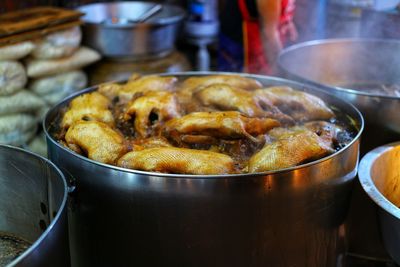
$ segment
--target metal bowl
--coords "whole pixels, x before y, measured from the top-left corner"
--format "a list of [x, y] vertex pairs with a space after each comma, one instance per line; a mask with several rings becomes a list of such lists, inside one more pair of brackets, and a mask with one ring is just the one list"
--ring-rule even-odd
[[181, 8], [177, 6], [166, 4], [162, 4], [162, 10], [143, 22], [136, 21], [145, 13], [152, 8], [155, 4], [150, 2], [138, 2], [120, 2], [98, 3], [81, 6], [77, 9], [84, 13], [83, 19], [84, 23], [82, 27], [83, 31], [83, 43], [95, 49], [106, 57], [117, 60], [142, 60], [155, 58], [164, 56], [173, 51], [180, 25], [185, 15], [185, 11]]
[[[67, 196], [67, 187], [63, 174], [48, 160], [39, 156], [21, 149], [0, 144], [0, 241], [4, 240], [1, 234], [25, 240], [32, 244], [25, 251], [6, 266], [70, 266], [70, 260], [68, 235], [67, 210], [66, 206]], [[10, 252], [8, 259], [15, 255], [12, 251], [12, 244], [2, 243], [7, 247], [0, 246]], [[0, 258], [7, 257], [2, 249]]]
[[368, 93], [360, 89], [361, 83], [367, 86], [374, 84], [400, 84], [400, 41], [394, 40], [366, 39], [333, 39], [329, 40], [320, 40], [301, 43], [287, 48], [279, 56], [278, 63], [283, 75], [310, 84], [317, 85], [324, 90], [352, 103], [361, 111], [365, 119], [366, 126], [361, 145], [361, 149], [364, 154], [377, 146], [400, 140], [400, 117], [397, 113], [400, 109], [400, 98]]
[[379, 211], [380, 227], [384, 244], [388, 252], [397, 264], [400, 264], [400, 207], [400, 142], [397, 142], [379, 147], [366, 154], [361, 160], [359, 170], [358, 176], [362, 186], [371, 199], [379, 206]]
[[[317, 95], [346, 114], [345, 118], [355, 126], [356, 135], [353, 141], [339, 151], [327, 157], [302, 165], [281, 170], [262, 173], [227, 175], [187, 175], [155, 173], [125, 169], [96, 162], [73, 152], [57, 142], [52, 133], [57, 127], [62, 112], [76, 96], [97, 89], [95, 87], [71, 96], [52, 108], [47, 114], [43, 125], [46, 133], [49, 157], [64, 173], [68, 178], [75, 181], [77, 190], [72, 200], [73, 208], [70, 213], [72, 254], [73, 264], [81, 265], [160, 266], [335, 266], [344, 252], [342, 227], [346, 216], [353, 181], [357, 171], [359, 140], [363, 127], [363, 118], [355, 107], [314, 87], [282, 79], [257, 75], [237, 74], [259, 80], [264, 86], [285, 85]], [[224, 73], [203, 73], [190, 72], [166, 74], [182, 78]]]

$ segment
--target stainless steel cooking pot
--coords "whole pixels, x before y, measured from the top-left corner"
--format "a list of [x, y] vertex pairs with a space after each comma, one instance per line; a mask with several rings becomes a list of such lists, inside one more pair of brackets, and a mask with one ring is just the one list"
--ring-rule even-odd
[[180, 25], [185, 15], [184, 10], [177, 6], [166, 4], [162, 4], [161, 9], [146, 20], [142, 22], [138, 21], [142, 16], [147, 14], [157, 4], [149, 2], [119, 2], [99, 3], [91, 4], [79, 7], [78, 10], [84, 13], [83, 19], [84, 23], [82, 27], [83, 31], [83, 43], [95, 49], [106, 57], [118, 60], [140, 60], [163, 56], [168, 54], [173, 51]]
[[70, 266], [70, 258], [68, 242], [68, 229], [66, 205], [67, 197], [67, 187], [63, 174], [48, 160], [36, 155], [18, 148], [4, 145], [0, 145], [0, 232], [23, 239], [33, 244], [6, 266]]
[[[282, 79], [262, 76], [240, 74], [260, 81], [265, 85], [285, 85], [317, 95], [346, 114], [345, 119], [353, 122], [356, 133], [354, 140], [343, 149], [325, 158], [300, 166], [267, 173], [210, 176], [167, 174], [130, 170], [99, 163], [74, 153], [57, 142], [52, 133], [56, 128], [63, 110], [78, 93], [66, 99], [51, 109], [44, 120], [44, 127], [47, 137], [49, 158], [77, 185], [70, 216], [73, 265], [80, 266], [278, 266], [336, 266], [343, 252], [343, 222], [346, 215], [353, 179], [356, 175], [359, 150], [359, 140], [363, 127], [362, 115], [351, 105], [314, 87]], [[214, 73], [193, 73], [168, 74], [181, 78], [213, 74]], [[92, 88], [78, 94], [97, 89]]]
[[332, 39], [330, 40], [320, 40], [307, 42], [294, 45], [284, 50], [277, 59], [284, 76], [318, 86], [331, 93], [354, 104], [363, 114], [366, 125], [361, 144], [361, 152], [365, 153], [378, 146], [400, 139], [400, 117], [397, 113], [400, 109], [400, 97], [376, 95], [362, 90], [363, 86], [368, 87], [372, 85], [389, 84], [400, 84], [400, 41], [395, 40], [367, 39]]
[[360, 163], [359, 174], [358, 176], [362, 186], [371, 199], [379, 206], [379, 214], [381, 234], [386, 248], [391, 257], [395, 260], [397, 264], [400, 264], [400, 207], [400, 143], [398, 142], [379, 147], [366, 154], [362, 159]]

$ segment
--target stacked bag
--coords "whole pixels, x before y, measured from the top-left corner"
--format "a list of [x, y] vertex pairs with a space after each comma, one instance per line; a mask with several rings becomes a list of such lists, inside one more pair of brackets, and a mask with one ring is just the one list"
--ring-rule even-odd
[[70, 28], [49, 34], [36, 40], [26, 41], [8, 46], [0, 47], [0, 143], [8, 144], [25, 147], [45, 156], [46, 148], [44, 136], [38, 128], [44, 115], [50, 107], [72, 93], [87, 87], [87, 75], [80, 69], [100, 59], [100, 54], [89, 48], [81, 46], [81, 31], [79, 25]]

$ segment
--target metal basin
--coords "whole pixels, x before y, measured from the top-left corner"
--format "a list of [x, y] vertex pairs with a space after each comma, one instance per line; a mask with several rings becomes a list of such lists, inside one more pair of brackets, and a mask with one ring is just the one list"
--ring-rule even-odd
[[30, 247], [6, 266], [70, 266], [70, 258], [68, 242], [68, 229], [66, 205], [67, 195], [67, 187], [62, 173], [48, 160], [24, 150], [0, 144], [0, 232], [17, 237], [32, 243]]
[[180, 25], [185, 15], [184, 10], [177, 6], [163, 4], [161, 11], [142, 23], [135, 22], [141, 15], [154, 6], [151, 2], [138, 2], [121, 2], [99, 3], [91, 4], [79, 7], [78, 10], [86, 14], [82, 18], [85, 23], [82, 27], [83, 33], [83, 43], [95, 49], [106, 57], [117, 60], [141, 60], [155, 58], [167, 55], [173, 51]]
[[399, 210], [400, 202], [400, 143], [398, 142], [379, 147], [366, 154], [361, 160], [358, 174], [362, 187], [369, 196], [379, 207], [379, 213], [380, 227], [383, 241], [387, 251], [396, 263], [400, 265], [400, 208]]
[[[338, 152], [319, 160], [299, 166], [272, 172], [249, 174], [209, 176], [153, 173], [126, 169], [99, 163], [74, 153], [58, 143], [51, 133], [57, 128], [62, 111], [76, 95], [96, 89], [92, 88], [68, 98], [52, 108], [47, 115], [44, 122], [50, 159], [61, 169], [68, 178], [75, 181], [77, 190], [73, 198], [70, 220], [71, 225], [72, 263], [77, 266], [135, 266], [337, 266], [344, 251], [343, 242], [343, 223], [346, 216], [353, 181], [357, 171], [359, 140], [363, 127], [363, 120], [358, 110], [346, 102], [313, 87], [282, 79], [262, 76], [238, 74], [259, 80], [265, 85], [286, 85], [315, 94], [345, 113], [345, 117], [354, 123], [356, 136], [352, 142]], [[168, 74], [181, 78], [213, 74], [214, 73], [193, 73]]]
[[278, 62], [283, 75], [300, 81], [319, 86], [323, 89], [354, 104], [363, 114], [366, 125], [361, 144], [361, 150], [363, 154], [380, 145], [399, 140], [400, 136], [400, 117], [397, 112], [400, 108], [400, 98], [369, 93], [362, 90], [362, 83], [366, 86], [377, 84], [400, 84], [400, 41], [392, 40], [368, 39], [333, 39], [313, 41], [297, 44], [286, 49], [280, 54]]

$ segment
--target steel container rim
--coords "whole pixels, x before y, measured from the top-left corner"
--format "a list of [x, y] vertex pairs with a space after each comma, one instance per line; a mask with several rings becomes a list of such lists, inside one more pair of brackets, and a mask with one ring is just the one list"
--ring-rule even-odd
[[[177, 174], [161, 173], [129, 169], [107, 164], [101, 163], [78, 154], [58, 143], [51, 135], [48, 130], [51, 123], [49, 116], [61, 108], [60, 107], [69, 102], [74, 98], [82, 94], [93, 91], [99, 86], [96, 85], [75, 93], [65, 98], [48, 110], [42, 122], [42, 126], [48, 142], [72, 156], [78, 159], [97, 165], [97, 166], [122, 172], [157, 177], [168, 178], [215, 179], [260, 177], [274, 174], [285, 173], [309, 167], [331, 159], [343, 153], [350, 148], [353, 144], [359, 140], [364, 128], [364, 118], [360, 111], [351, 103], [323, 90], [310, 85], [277, 77], [253, 74], [227, 72], [192, 71], [188, 72], [182, 72], [160, 73], [153, 75], [168, 76], [178, 76], [182, 77], [187, 76], [224, 75], [238, 75], [249, 78], [260, 79], [267, 79], [270, 81], [283, 82], [288, 84], [295, 85], [301, 88], [310, 88], [314, 91], [324, 94], [343, 103], [353, 110], [357, 116], [357, 122], [359, 122], [359, 127], [357, 135], [344, 147], [334, 153], [320, 159], [307, 163], [292, 167], [264, 172], [252, 173], [229, 174], [209, 175]], [[113, 81], [116, 82], [126, 82], [126, 80], [121, 81]]]
[[315, 86], [321, 86], [325, 88], [333, 89], [339, 92], [364, 96], [369, 97], [374, 97], [395, 100], [399, 100], [400, 96], [394, 96], [377, 94], [365, 92], [348, 88], [337, 86], [329, 85], [306, 78], [291, 71], [287, 69], [283, 63], [283, 57], [292, 52], [298, 50], [309, 47], [327, 44], [348, 43], [392, 43], [400, 45], [400, 40], [391, 39], [371, 38], [356, 38], [339, 38], [325, 39], [306, 41], [301, 43], [295, 44], [283, 49], [280, 53], [278, 57], [278, 64], [279, 68], [299, 80]]
[[395, 142], [389, 144], [378, 147], [372, 150], [365, 155], [361, 160], [359, 165], [358, 174], [359, 179], [362, 186], [364, 190], [373, 201], [381, 208], [396, 218], [400, 219], [400, 208], [397, 207], [390, 201], [378, 190], [373, 181], [371, 175], [371, 169], [375, 161], [382, 155], [395, 148], [396, 147], [400, 146], [400, 142]]
[[[111, 24], [89, 21], [82, 18], [82, 20], [86, 26], [94, 26], [99, 27], [105, 29], [109, 28], [116, 29], [130, 29], [147, 28], [157, 26], [165, 26], [178, 23], [184, 19], [187, 13], [180, 7], [175, 5], [167, 4], [161, 4], [165, 7], [176, 9], [180, 13], [173, 16], [159, 19], [155, 21], [140, 23], [115, 24]], [[77, 10], [83, 13], [82, 8], [88, 8], [96, 6], [109, 6], [123, 4], [144, 4], [149, 5], [153, 2], [134, 1], [130, 1], [124, 2], [118, 1], [120, 2], [101, 2], [84, 5], [78, 7]]]
[[55, 171], [58, 176], [61, 180], [63, 184], [64, 190], [64, 194], [63, 194], [61, 203], [56, 215], [42, 234], [26, 250], [11, 262], [6, 267], [16, 266], [26, 257], [37, 249], [43, 241], [50, 233], [59, 221], [63, 211], [66, 207], [67, 200], [68, 194], [68, 187], [64, 175], [53, 162], [39, 155], [21, 148], [15, 147], [10, 145], [0, 144], [0, 149], [7, 149], [11, 150], [18, 151], [24, 154], [28, 157], [34, 157], [42, 161], [54, 171]]

